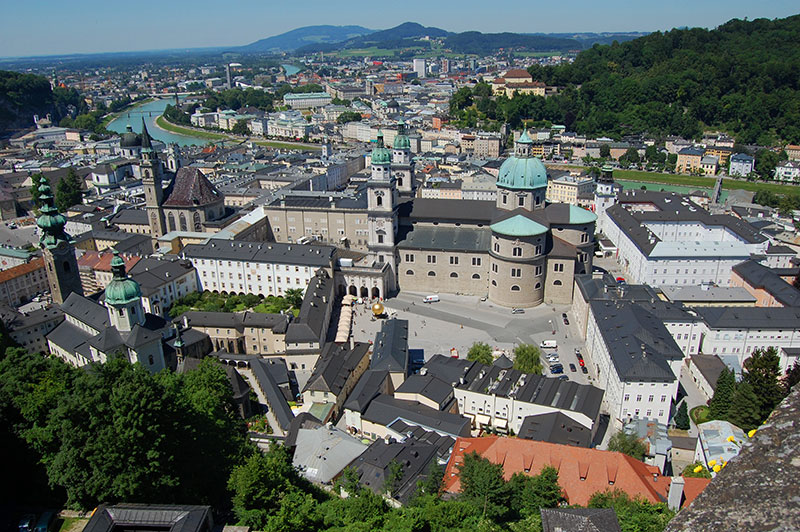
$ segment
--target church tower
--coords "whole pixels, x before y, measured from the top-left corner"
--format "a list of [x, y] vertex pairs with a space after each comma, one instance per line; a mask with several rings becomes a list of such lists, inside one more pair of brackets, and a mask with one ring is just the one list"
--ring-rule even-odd
[[600, 219], [607, 208], [615, 204], [617, 199], [615, 182], [613, 176], [613, 167], [606, 165], [600, 169], [601, 174], [597, 179], [594, 201], [595, 205], [595, 213]]
[[411, 157], [411, 150], [410, 141], [407, 135], [404, 121], [401, 119], [398, 125], [398, 132], [394, 139], [392, 151], [392, 172], [395, 178], [397, 188], [399, 192], [412, 194], [415, 189], [414, 174], [414, 163]]
[[371, 155], [371, 175], [367, 183], [368, 209], [368, 249], [370, 254], [377, 263], [388, 263], [392, 273], [391, 277], [392, 285], [388, 288], [394, 291], [396, 284], [395, 238], [398, 223], [397, 214], [398, 197], [395, 179], [391, 172], [392, 154], [384, 145], [382, 132], [378, 132], [377, 144]]
[[105, 289], [105, 301], [111, 325], [117, 328], [118, 332], [130, 332], [135, 325], [143, 325], [145, 321], [145, 313], [141, 298], [141, 289], [139, 284], [127, 275], [124, 261], [115, 249], [111, 265], [113, 276], [112, 280]]
[[43, 252], [48, 282], [52, 298], [55, 303], [62, 304], [72, 292], [83, 295], [74, 248], [69, 236], [64, 230], [66, 219], [54, 205], [54, 198], [49, 184], [45, 180], [40, 187], [41, 214], [37, 220], [37, 226], [41, 229], [40, 246]]
[[152, 146], [152, 140], [148, 132], [143, 117], [142, 120], [142, 145], [140, 166], [143, 186], [145, 193], [146, 209], [150, 226], [151, 238], [156, 239], [165, 234], [163, 214], [161, 207], [163, 200], [163, 190], [162, 186], [163, 170], [159, 159]]

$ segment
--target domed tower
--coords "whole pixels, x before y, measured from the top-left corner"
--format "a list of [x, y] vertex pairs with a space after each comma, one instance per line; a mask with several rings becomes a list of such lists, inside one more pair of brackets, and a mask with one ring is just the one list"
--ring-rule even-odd
[[145, 325], [145, 313], [141, 298], [141, 286], [127, 275], [124, 261], [115, 250], [111, 263], [113, 277], [112, 281], [108, 284], [105, 290], [105, 303], [108, 311], [111, 324], [121, 332], [130, 332], [135, 325]]
[[606, 209], [615, 204], [617, 200], [615, 182], [613, 176], [613, 167], [606, 165], [601, 168], [600, 175], [597, 179], [594, 201], [595, 205], [595, 214], [600, 218]]
[[126, 132], [121, 135], [120, 140], [120, 152], [123, 157], [132, 158], [139, 158], [141, 152], [142, 144], [141, 136], [133, 132], [131, 125], [129, 123], [126, 128]]
[[41, 213], [36, 222], [41, 231], [40, 244], [45, 262], [47, 278], [52, 298], [55, 303], [62, 304], [71, 292], [83, 295], [74, 248], [69, 235], [64, 230], [66, 220], [54, 205], [54, 200], [51, 189], [45, 180], [39, 188], [41, 207]]
[[368, 249], [374, 260], [380, 263], [388, 263], [392, 271], [392, 285], [388, 288], [393, 291], [396, 285], [395, 236], [397, 232], [397, 214], [398, 196], [395, 179], [391, 172], [392, 153], [384, 145], [382, 132], [379, 131], [376, 145], [371, 154], [371, 176], [367, 183], [368, 211]]
[[414, 175], [414, 162], [412, 162], [410, 140], [406, 133], [405, 122], [401, 119], [398, 125], [398, 132], [394, 139], [392, 153], [392, 172], [396, 180], [396, 185], [399, 192], [404, 193], [413, 193], [415, 188]]
[[545, 167], [541, 160], [531, 155], [532, 147], [532, 141], [525, 130], [516, 143], [514, 155], [510, 157], [502, 164], [498, 174], [497, 183], [498, 192], [496, 205], [498, 209], [505, 211], [520, 209], [532, 211], [544, 208], [547, 184], [547, 175]]
[[540, 304], [544, 298], [546, 254], [549, 226], [544, 212], [547, 183], [546, 169], [539, 159], [531, 156], [532, 141], [524, 131], [515, 145], [515, 153], [504, 162], [499, 171], [497, 182], [498, 194], [495, 219], [491, 226], [489, 299], [499, 305], [511, 307], [530, 307]]

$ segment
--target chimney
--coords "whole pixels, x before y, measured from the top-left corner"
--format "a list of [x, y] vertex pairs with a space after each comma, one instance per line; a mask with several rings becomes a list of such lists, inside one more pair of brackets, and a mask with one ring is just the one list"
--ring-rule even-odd
[[683, 476], [672, 477], [668, 495], [667, 503], [670, 510], [677, 511], [680, 507], [683, 499], [684, 487], [685, 482]]

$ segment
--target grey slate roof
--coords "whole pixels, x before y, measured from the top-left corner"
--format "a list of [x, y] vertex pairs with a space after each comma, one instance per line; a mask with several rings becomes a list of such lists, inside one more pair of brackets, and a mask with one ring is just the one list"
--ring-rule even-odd
[[600, 300], [648, 301], [658, 299], [657, 293], [648, 285], [636, 285], [628, 284], [622, 285], [618, 284], [613, 276], [609, 274], [605, 274], [600, 278], [596, 278], [591, 274], [580, 274], [575, 276], [575, 281], [585, 301]]
[[258, 384], [268, 403], [270, 409], [279, 425], [284, 431], [288, 431], [294, 415], [286, 400], [284, 395], [264, 360], [260, 359], [256, 359], [251, 362], [251, 368], [254, 376]]
[[84, 529], [85, 532], [111, 532], [122, 529], [152, 529], [173, 532], [211, 532], [213, 525], [212, 508], [208, 506], [135, 504], [131, 503], [120, 503], [113, 505], [102, 504], [96, 508]]
[[715, 389], [718, 378], [726, 366], [717, 355], [711, 355], [695, 354], [690, 357], [690, 363], [696, 366], [699, 371], [710, 385], [712, 389]]
[[748, 260], [734, 266], [732, 270], [751, 286], [757, 289], [762, 289], [774, 297], [776, 301], [787, 307], [800, 307], [800, 290], [785, 281], [769, 268], [753, 260]]
[[592, 431], [561, 412], [553, 412], [548, 414], [533, 415], [525, 417], [517, 435], [518, 438], [589, 448], [592, 440]]
[[713, 307], [698, 307], [694, 309], [711, 329], [756, 329], [779, 330], [795, 330], [800, 322], [800, 308], [794, 307]]
[[415, 374], [408, 377], [395, 391], [395, 393], [407, 393], [420, 395], [429, 399], [437, 404], [441, 411], [453, 399], [453, 387], [449, 384], [430, 374], [424, 375]]
[[333, 279], [323, 270], [319, 270], [315, 276], [311, 279], [305, 292], [303, 301], [298, 316], [287, 328], [285, 340], [287, 344], [294, 343], [321, 342], [327, 331], [328, 321], [324, 318], [331, 315], [326, 311], [333, 304], [334, 284]]
[[392, 494], [394, 498], [402, 503], [406, 502], [413, 496], [416, 491], [417, 482], [425, 477], [430, 465], [437, 457], [437, 448], [433, 445], [413, 440], [408, 440], [402, 443], [398, 442], [387, 443], [381, 439], [372, 443], [366, 451], [353, 461], [351, 466], [355, 468], [358, 474], [360, 484], [378, 494], [383, 494], [387, 479], [390, 475], [390, 463], [395, 462], [401, 465], [402, 474]]
[[112, 216], [110, 217], [109, 221], [112, 225], [121, 224], [127, 224], [148, 225], [149, 223], [146, 210], [130, 208], [128, 209], [122, 209]]
[[452, 223], [460, 222], [465, 223], [479, 223], [488, 224], [494, 215], [495, 209], [495, 204], [489, 201], [473, 200], [439, 199], [415, 198], [408, 217], [413, 221], [447, 222]]
[[73, 292], [67, 298], [61, 306], [62, 311], [66, 314], [73, 316], [80, 321], [88, 325], [99, 332], [110, 326], [107, 309], [98, 303], [90, 299]]
[[419, 426], [425, 429], [453, 436], [468, 436], [470, 432], [470, 421], [466, 417], [456, 414], [439, 411], [415, 401], [400, 400], [390, 396], [381, 394], [373, 400], [361, 418], [387, 427], [397, 420], [403, 420], [406, 424]]
[[370, 364], [370, 369], [384, 369], [393, 372], [399, 372], [406, 376], [408, 369], [409, 356], [408, 347], [408, 320], [390, 319], [381, 322], [381, 328], [376, 335]]
[[276, 333], [284, 333], [292, 317], [288, 314], [270, 314], [247, 311], [234, 313], [199, 311], [187, 311], [173, 321], [182, 322], [185, 315], [191, 325], [198, 327], [207, 327], [234, 328], [240, 332], [246, 327], [271, 329]]
[[344, 386], [350, 375], [367, 354], [370, 347], [368, 343], [355, 342], [352, 349], [345, 345], [340, 345], [328, 342], [323, 350], [303, 391], [309, 390], [327, 392], [332, 393], [337, 396], [341, 393]]
[[669, 360], [679, 360], [683, 358], [683, 354], [661, 320], [637, 304], [625, 302], [591, 301], [590, 307], [619, 377], [624, 382], [672, 382], [676, 379], [669, 365]]
[[542, 532], [622, 532], [615, 512], [612, 508], [565, 508], [549, 509], [541, 508]]
[[207, 244], [189, 244], [182, 251], [183, 256], [191, 260], [200, 259], [232, 260], [261, 263], [274, 263], [300, 265], [314, 267], [330, 267], [333, 254], [335, 248], [331, 246], [317, 245], [307, 245], [271, 242], [267, 243], [232, 241], [226, 241], [211, 239]]
[[[89, 351], [87, 342], [91, 339], [93, 335], [65, 320], [46, 335], [47, 340], [52, 342], [68, 352], [72, 352], [79, 351], [83, 353]], [[81, 345], [86, 345], [87, 347], [85, 350], [78, 350]]]
[[400, 228], [397, 245], [398, 249], [412, 249], [488, 253], [491, 237], [491, 231], [488, 227], [478, 228], [471, 226], [454, 227], [450, 226], [423, 226], [417, 225], [412, 227], [406, 226]]
[[367, 445], [338, 428], [322, 425], [314, 428], [300, 428], [297, 433], [293, 461], [293, 465], [299, 469], [301, 474], [313, 482], [328, 483], [355, 459], [367, 450]]
[[388, 394], [392, 393], [388, 371], [384, 369], [380, 370], [371, 369], [364, 372], [345, 403], [343, 408], [361, 413], [364, 413], [372, 400], [379, 395], [383, 393]]
[[166, 284], [195, 270], [190, 260], [165, 260], [145, 257], [141, 259], [129, 270], [129, 274], [133, 279], [139, 283], [143, 295], [146, 296], [156, 293]]

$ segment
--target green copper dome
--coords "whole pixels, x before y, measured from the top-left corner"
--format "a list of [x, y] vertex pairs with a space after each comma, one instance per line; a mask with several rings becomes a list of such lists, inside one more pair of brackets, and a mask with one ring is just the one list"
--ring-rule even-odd
[[523, 157], [511, 156], [501, 165], [498, 176], [497, 182], [497, 186], [502, 188], [518, 190], [529, 190], [547, 187], [547, 175], [545, 167], [541, 160], [535, 157]]
[[112, 280], [105, 289], [105, 299], [106, 303], [114, 306], [121, 306], [141, 298], [141, 289], [139, 283], [127, 276], [124, 262], [117, 251], [114, 251], [114, 257], [111, 262], [111, 266], [114, 276]]
[[37, 218], [36, 223], [41, 230], [40, 244], [44, 247], [52, 249], [58, 246], [60, 242], [69, 242], [69, 236], [63, 231], [66, 224], [66, 218], [60, 214], [54, 204], [54, 200], [51, 189], [47, 181], [43, 181], [39, 188], [40, 196], [39, 200], [41, 204], [40, 216]]
[[398, 134], [394, 137], [393, 147], [394, 149], [403, 150], [410, 150], [410, 142], [405, 130], [405, 122], [401, 119], [398, 124]]
[[377, 137], [377, 142], [376, 147], [372, 150], [371, 159], [372, 164], [374, 165], [391, 164], [391, 151], [384, 146], [383, 135], [380, 130]]
[[533, 142], [531, 138], [529, 136], [527, 132], [527, 129], [525, 129], [517, 141], [517, 143], [528, 144], [532, 144]]

